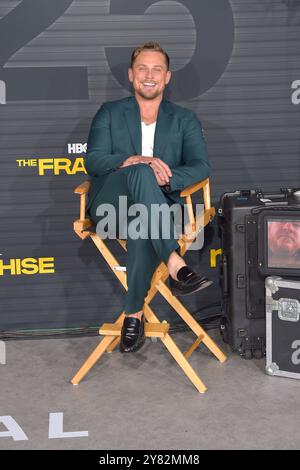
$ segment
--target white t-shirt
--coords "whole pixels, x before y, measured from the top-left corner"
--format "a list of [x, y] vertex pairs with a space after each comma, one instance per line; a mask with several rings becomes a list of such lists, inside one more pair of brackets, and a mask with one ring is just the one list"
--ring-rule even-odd
[[153, 157], [154, 139], [155, 134], [156, 122], [153, 123], [149, 125], [147, 125], [143, 122], [141, 122], [142, 130], [142, 156], [151, 157]]

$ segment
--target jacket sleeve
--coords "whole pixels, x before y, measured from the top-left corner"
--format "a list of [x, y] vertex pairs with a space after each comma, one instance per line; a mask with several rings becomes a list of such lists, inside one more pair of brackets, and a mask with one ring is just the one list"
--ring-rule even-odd
[[182, 152], [182, 164], [172, 169], [172, 176], [170, 179], [170, 191], [181, 190], [189, 186], [205, 179], [210, 175], [210, 165], [208, 159], [207, 148], [201, 124], [194, 112], [191, 117], [185, 120], [184, 125], [184, 130]]
[[119, 153], [112, 153], [113, 146], [112, 144], [110, 122], [110, 112], [103, 104], [102, 106], [94, 117], [89, 134], [87, 145], [87, 153], [85, 159], [85, 167], [89, 175], [94, 176], [101, 176], [116, 170], [130, 155]]

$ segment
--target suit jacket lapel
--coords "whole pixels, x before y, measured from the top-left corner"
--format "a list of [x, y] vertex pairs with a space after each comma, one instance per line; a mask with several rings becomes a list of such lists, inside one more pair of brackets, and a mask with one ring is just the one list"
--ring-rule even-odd
[[168, 141], [170, 132], [171, 132], [172, 111], [169, 106], [167, 100], [162, 100], [159, 110], [157, 122], [156, 127], [154, 145], [154, 156], [163, 159], [163, 155], [166, 144]]
[[141, 122], [139, 107], [134, 97], [125, 111], [126, 122], [128, 127], [129, 133], [131, 137], [132, 144], [137, 155], [141, 155], [142, 151], [142, 147]]

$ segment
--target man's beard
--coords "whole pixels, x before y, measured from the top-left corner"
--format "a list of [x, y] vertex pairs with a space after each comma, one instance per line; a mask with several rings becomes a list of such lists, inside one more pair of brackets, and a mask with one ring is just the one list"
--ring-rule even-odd
[[294, 240], [289, 237], [282, 237], [282, 236], [278, 238], [274, 247], [275, 248], [271, 250], [278, 255], [276, 256], [283, 257], [293, 255], [296, 250], [297, 252], [297, 249]]
[[145, 94], [140, 90], [136, 91], [136, 93], [144, 99], [149, 100], [149, 101], [155, 99], [159, 96], [160, 96], [161, 92], [159, 91], [158, 90], [153, 93], [153, 95], [149, 95]]

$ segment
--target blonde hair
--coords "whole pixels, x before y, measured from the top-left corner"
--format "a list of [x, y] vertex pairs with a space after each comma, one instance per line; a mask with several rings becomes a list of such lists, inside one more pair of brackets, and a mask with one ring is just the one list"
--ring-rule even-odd
[[147, 42], [135, 48], [132, 53], [131, 58], [131, 68], [132, 68], [136, 59], [141, 52], [146, 51], [150, 51], [159, 52], [163, 54], [164, 55], [167, 68], [169, 71], [170, 59], [168, 55], [165, 50], [161, 47], [159, 43], [153, 42]]

